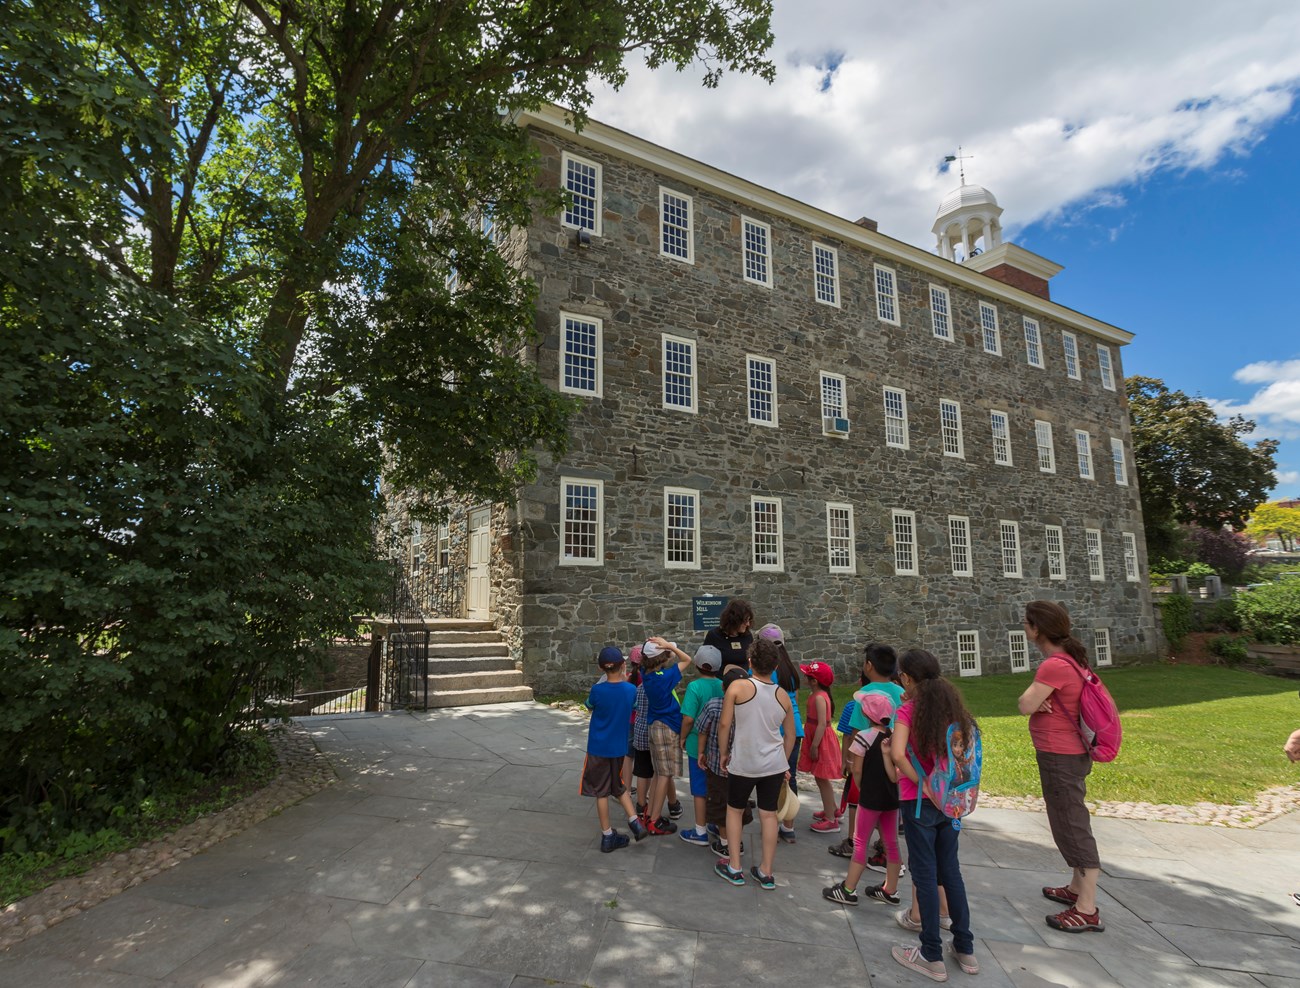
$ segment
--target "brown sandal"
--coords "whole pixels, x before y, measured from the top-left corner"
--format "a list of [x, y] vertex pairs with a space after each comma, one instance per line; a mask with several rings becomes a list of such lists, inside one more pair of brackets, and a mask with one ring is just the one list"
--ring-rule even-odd
[[1099, 910], [1090, 915], [1079, 912], [1075, 906], [1070, 906], [1067, 910], [1055, 915], [1049, 915], [1045, 917], [1047, 925], [1052, 928], [1064, 932], [1076, 933], [1089, 932], [1102, 932], [1106, 929], [1100, 919], [1100, 914]]
[[1078, 895], [1067, 886], [1065, 887], [1042, 887], [1042, 895], [1050, 900], [1058, 902], [1068, 906], [1072, 906], [1078, 901]]

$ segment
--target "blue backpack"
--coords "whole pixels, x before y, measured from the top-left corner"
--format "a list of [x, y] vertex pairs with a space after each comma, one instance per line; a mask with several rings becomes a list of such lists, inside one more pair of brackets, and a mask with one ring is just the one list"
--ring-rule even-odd
[[954, 752], [953, 740], [959, 726], [954, 723], [949, 726], [946, 738], [946, 753], [935, 760], [934, 766], [927, 775], [909, 742], [907, 754], [922, 784], [918, 788], [916, 816], [920, 817], [922, 796], [928, 796], [937, 808], [951, 819], [953, 830], [961, 830], [961, 820], [975, 810], [978, 799], [982, 767], [982, 739], [977, 726], [973, 726], [970, 743]]

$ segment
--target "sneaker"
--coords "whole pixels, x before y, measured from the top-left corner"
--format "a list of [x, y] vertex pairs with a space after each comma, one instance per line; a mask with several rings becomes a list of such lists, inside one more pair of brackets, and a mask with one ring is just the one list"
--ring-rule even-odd
[[639, 804], [635, 806], [636, 815], [644, 821], [648, 815], [648, 804]]
[[627, 835], [616, 831], [607, 835], [602, 834], [601, 844], [600, 849], [602, 853], [608, 853], [621, 848], [627, 847], [630, 842]]
[[919, 933], [922, 928], [921, 924], [911, 918], [910, 912], [910, 908], [903, 908], [896, 913], [895, 918], [898, 925], [905, 930]]
[[1064, 905], [1071, 906], [1075, 904], [1078, 899], [1078, 895], [1067, 886], [1063, 887], [1043, 887], [1041, 891], [1044, 897], [1050, 900], [1058, 902]]
[[859, 896], [855, 891], [848, 888], [845, 883], [842, 881], [832, 886], [822, 890], [822, 894], [825, 899], [843, 904], [856, 906], [859, 901]]
[[[709, 846], [715, 853], [725, 858], [729, 858], [730, 851], [728, 845], [723, 843], [719, 837], [715, 837], [711, 841]], [[740, 847], [740, 853], [744, 854], [745, 846], [742, 840]]]
[[674, 820], [680, 819], [683, 814], [683, 807], [680, 801], [668, 804], [668, 814], [671, 819]]
[[874, 885], [866, 888], [862, 894], [867, 898], [880, 902], [892, 905], [898, 905], [901, 901], [898, 896], [885, 890], [883, 885]]
[[1076, 933], [1089, 932], [1102, 932], [1106, 929], [1100, 918], [1099, 910], [1090, 915], [1079, 912], [1076, 906], [1072, 905], [1059, 914], [1046, 916], [1047, 925], [1052, 928], [1064, 932]]
[[712, 836], [716, 837], [720, 835], [720, 828], [715, 824], [710, 823], [705, 825], [707, 832]]
[[[824, 812], [819, 810], [814, 812], [812, 816], [814, 820], [823, 820], [827, 818]], [[842, 813], [836, 812], [833, 817], [838, 820]]]
[[743, 872], [731, 868], [728, 859], [719, 859], [715, 864], [714, 869], [715, 873], [732, 884], [739, 886], [745, 884], [745, 877]]
[[629, 821], [629, 828], [634, 839], [639, 842], [648, 835], [648, 831], [644, 821], [638, 817], [638, 818]]
[[649, 834], [655, 836], [669, 835], [677, 831], [677, 826], [665, 817], [661, 817], [657, 820], [653, 821], [647, 821], [646, 828]]
[[895, 961], [901, 965], [927, 977], [937, 982], [946, 982], [948, 975], [943, 960], [929, 961], [925, 960], [918, 946], [896, 946], [891, 949], [891, 954]]
[[1292, 898], [1294, 902], [1297, 906], [1300, 906], [1300, 892], [1292, 893]]
[[961, 970], [968, 975], [978, 975], [980, 971], [980, 966], [976, 957], [972, 954], [964, 954], [957, 952], [954, 947], [952, 951], [952, 956]]
[[774, 890], [776, 887], [774, 876], [763, 874], [756, 865], [750, 869], [750, 873], [762, 889], [767, 890]]
[[693, 828], [681, 831], [679, 835], [681, 840], [690, 844], [701, 846], [710, 846], [710, 839], [707, 833], [701, 834]]
[[824, 819], [816, 820], [810, 824], [810, 829], [815, 832], [822, 833], [837, 833], [841, 832], [841, 826], [837, 818]]
[[837, 844], [830, 845], [827, 849], [830, 854], [844, 858], [851, 858], [854, 850], [854, 842], [852, 836], [845, 838]]
[[788, 828], [778, 825], [778, 838], [785, 843], [793, 844], [797, 842], [797, 831], [793, 828]]
[[[867, 868], [873, 871], [881, 873], [885, 873], [887, 866], [887, 862], [883, 852], [878, 852], [868, 857], [866, 864]], [[850, 857], [852, 852], [850, 851]]]

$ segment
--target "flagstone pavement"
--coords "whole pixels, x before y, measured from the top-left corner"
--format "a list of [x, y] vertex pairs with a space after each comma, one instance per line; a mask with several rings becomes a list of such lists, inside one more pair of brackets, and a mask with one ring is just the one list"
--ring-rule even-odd
[[[821, 899], [820, 889], [843, 876], [845, 862], [825, 852], [836, 837], [809, 832], [812, 806], [801, 809], [798, 844], [777, 851], [775, 892], [726, 884], [712, 874], [713, 853], [671, 837], [650, 838], [608, 855], [600, 853], [593, 801], [577, 795], [587, 722], [570, 714], [528, 702], [422, 713], [319, 717], [302, 720], [341, 778], [338, 783], [194, 857], [0, 954], [0, 986], [205, 986], [390, 986], [404, 988], [570, 985], [918, 985], [930, 983], [890, 960], [889, 946], [914, 942], [884, 905], [839, 906]], [[1066, 874], [1040, 813], [981, 807], [962, 829], [961, 860], [970, 895], [980, 975], [967, 976], [949, 962], [949, 981], [977, 986], [1300, 987], [1300, 913], [1289, 894], [1300, 887], [1300, 813], [1288, 814], [1252, 830], [1104, 818], [1093, 819], [1104, 864], [1100, 900], [1106, 933], [1074, 935], [1051, 931], [1042, 918], [1056, 907], [1039, 895], [1041, 885], [1063, 883]], [[747, 836], [746, 868], [759, 841], [755, 827]]]

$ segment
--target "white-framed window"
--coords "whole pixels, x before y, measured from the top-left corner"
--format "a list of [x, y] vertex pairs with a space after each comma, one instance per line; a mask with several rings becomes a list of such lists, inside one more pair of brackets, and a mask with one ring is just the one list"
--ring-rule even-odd
[[692, 197], [660, 187], [660, 222], [661, 228], [660, 251], [663, 256], [693, 264], [693, 201]]
[[561, 477], [562, 505], [560, 548], [560, 565], [575, 565], [598, 566], [603, 565], [603, 482], [599, 480]]
[[960, 404], [955, 401], [941, 398], [940, 405], [941, 436], [944, 456], [964, 458], [964, 446], [962, 430]]
[[950, 295], [947, 289], [931, 284], [929, 288], [930, 294], [930, 308], [932, 319], [932, 328], [934, 337], [947, 341], [953, 341]]
[[841, 503], [828, 503], [826, 516], [829, 569], [830, 573], [852, 573], [856, 571], [855, 558], [853, 510], [852, 505]]
[[997, 308], [990, 304], [980, 301], [979, 306], [980, 319], [984, 352], [994, 355], [1001, 355], [1000, 333], [999, 329]]
[[1009, 630], [1008, 635], [1008, 644], [1010, 660], [1010, 671], [1014, 673], [1025, 672], [1029, 670], [1030, 666], [1028, 655], [1028, 643], [1026, 631], [1021, 630]]
[[1045, 547], [1048, 566], [1048, 575], [1050, 580], [1062, 580], [1066, 578], [1065, 556], [1062, 526], [1045, 525]]
[[1098, 667], [1109, 667], [1112, 663], [1112, 656], [1109, 629], [1100, 628], [1094, 629], [1093, 638], [1095, 662]]
[[1003, 572], [1004, 577], [1017, 578], [1022, 577], [1021, 555], [1018, 522], [1003, 520], [999, 522]]
[[957, 643], [959, 675], [963, 677], [972, 676], [977, 676], [981, 674], [981, 665], [979, 635], [978, 631], [971, 630], [957, 632]]
[[771, 225], [743, 216], [742, 221], [743, 255], [743, 272], [745, 281], [767, 287], [772, 287], [771, 254]]
[[1028, 365], [1041, 369], [1045, 367], [1043, 359], [1041, 335], [1037, 320], [1024, 316], [1023, 321], [1027, 360]]
[[878, 318], [882, 321], [897, 325], [900, 324], [898, 309], [896, 275], [893, 269], [876, 264], [874, 269]]
[[1063, 347], [1067, 376], [1074, 380], [1081, 380], [1077, 339], [1075, 334], [1065, 331], [1062, 335]]
[[1125, 451], [1123, 441], [1117, 438], [1111, 438], [1110, 442], [1111, 448], [1115, 483], [1120, 486], [1128, 486]]
[[838, 284], [838, 253], [836, 249], [825, 245], [813, 243], [815, 298], [817, 302], [838, 307], [840, 303]]
[[412, 575], [418, 575], [423, 567], [424, 556], [422, 523], [418, 520], [412, 520], [410, 524], [410, 568]]
[[450, 564], [450, 528], [449, 524], [445, 522], [439, 526], [437, 549], [438, 556], [437, 563], [439, 570], [445, 570], [449, 568]]
[[948, 516], [948, 523], [952, 572], [953, 576], [969, 577], [973, 575], [971, 549], [970, 522], [967, 516]]
[[1055, 473], [1054, 442], [1052, 423], [1041, 420], [1035, 420], [1034, 424], [1039, 468], [1042, 473]]
[[883, 390], [883, 401], [885, 420], [885, 434], [887, 446], [902, 449], [909, 449], [909, 441], [906, 391], [886, 386]]
[[895, 575], [919, 575], [916, 547], [916, 531], [915, 512], [895, 509], [891, 511], [892, 519]]
[[1101, 532], [1095, 529], [1085, 529], [1085, 540], [1089, 569], [1089, 580], [1094, 581], [1104, 581], [1104, 565]]
[[782, 501], [778, 498], [751, 497], [752, 565], [755, 571], [781, 571], [783, 566]]
[[747, 355], [748, 403], [748, 422], [775, 428], [778, 424], [777, 396], [775, 364], [773, 360], [752, 355]]
[[820, 372], [821, 409], [824, 434], [844, 436], [846, 432], [836, 432], [832, 427], [837, 419], [848, 422], [847, 414], [846, 379], [844, 375], [827, 372]]
[[666, 334], [662, 336], [662, 351], [663, 408], [695, 413], [697, 409], [696, 393], [697, 389], [697, 377], [695, 365], [695, 341]]
[[672, 487], [665, 487], [664, 492], [664, 565], [670, 569], [700, 569], [700, 534], [699, 511], [700, 496], [698, 490]]
[[595, 236], [601, 236], [602, 167], [597, 163], [563, 151], [562, 156], [562, 169], [564, 185], [570, 200], [564, 209], [563, 224], [568, 227], [589, 230]]
[[1097, 344], [1097, 351], [1101, 382], [1104, 388], [1111, 391], [1116, 391], [1116, 382], [1113, 368], [1111, 351], [1105, 344]]
[[995, 464], [1009, 466], [1013, 465], [1008, 413], [992, 409], [990, 416], [994, 458]]
[[603, 324], [600, 318], [577, 315], [561, 312], [562, 346], [562, 358], [560, 372], [560, 388], [561, 392], [597, 397], [603, 397]]
[[1126, 582], [1137, 582], [1140, 577], [1136, 538], [1133, 532], [1122, 532], [1122, 541]]
[[1090, 434], [1084, 430], [1074, 430], [1075, 437], [1079, 475], [1083, 479], [1094, 480], [1094, 475], [1090, 442]]

